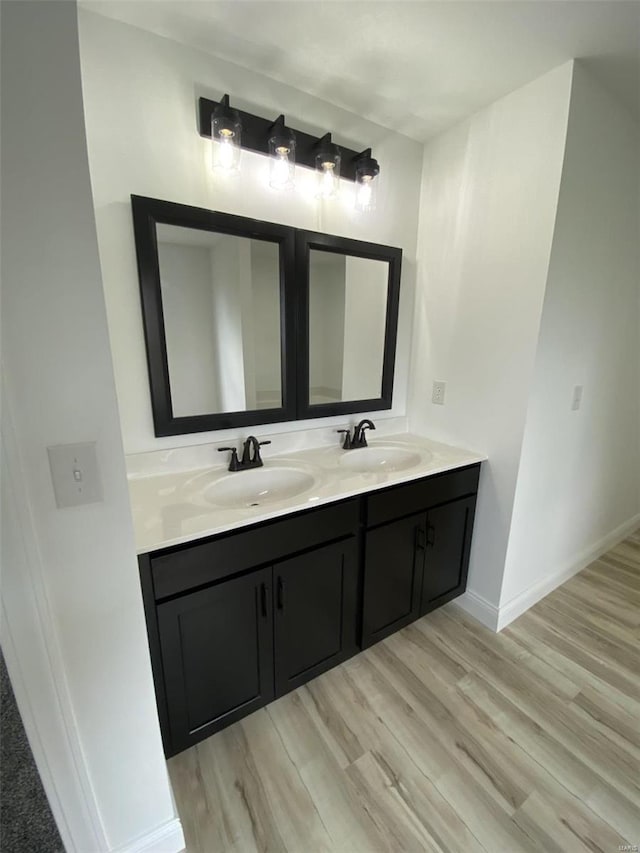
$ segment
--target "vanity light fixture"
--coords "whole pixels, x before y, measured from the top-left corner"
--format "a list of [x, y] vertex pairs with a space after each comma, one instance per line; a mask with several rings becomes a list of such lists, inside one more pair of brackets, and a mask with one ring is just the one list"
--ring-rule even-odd
[[284, 115], [280, 115], [273, 125], [271, 134], [268, 140], [270, 161], [270, 186], [275, 189], [282, 190], [293, 188], [295, 180], [295, 160], [296, 138], [295, 133], [285, 126]]
[[229, 174], [239, 174], [241, 149], [242, 123], [239, 112], [229, 106], [229, 96], [225, 95], [213, 111], [211, 115], [211, 136], [213, 140], [213, 166]]
[[336, 195], [338, 190], [341, 167], [341, 149], [331, 141], [331, 134], [327, 133], [318, 143], [318, 151], [315, 158], [318, 184], [316, 193], [319, 198], [329, 198]]
[[269, 185], [279, 189], [293, 187], [296, 164], [314, 169], [317, 173], [318, 197], [327, 198], [337, 195], [340, 178], [356, 182], [356, 207], [362, 211], [374, 209], [375, 180], [380, 170], [378, 163], [371, 155], [371, 149], [360, 152], [334, 144], [330, 132], [319, 138], [307, 133], [286, 127], [284, 114], [275, 120], [263, 118], [248, 112], [231, 108], [227, 94], [218, 102], [203, 97], [199, 99], [199, 131], [201, 136], [214, 139], [214, 165], [228, 172], [238, 173], [241, 147], [271, 157]]
[[356, 209], [362, 212], [374, 210], [376, 205], [377, 183], [376, 179], [380, 172], [378, 161], [373, 158], [371, 154], [370, 148], [362, 152], [355, 160], [355, 170], [356, 198], [355, 205]]

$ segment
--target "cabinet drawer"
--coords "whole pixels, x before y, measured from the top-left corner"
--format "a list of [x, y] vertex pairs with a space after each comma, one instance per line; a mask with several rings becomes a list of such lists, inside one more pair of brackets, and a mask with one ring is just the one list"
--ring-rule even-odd
[[359, 501], [354, 499], [278, 520], [220, 535], [216, 539], [172, 552], [150, 557], [155, 599], [159, 600], [224, 578], [233, 574], [274, 561], [326, 542], [351, 535], [356, 532], [359, 519]]
[[396, 486], [370, 495], [367, 500], [367, 526], [371, 527], [465, 496], [477, 493], [480, 464], [466, 468], [431, 476], [427, 478]]

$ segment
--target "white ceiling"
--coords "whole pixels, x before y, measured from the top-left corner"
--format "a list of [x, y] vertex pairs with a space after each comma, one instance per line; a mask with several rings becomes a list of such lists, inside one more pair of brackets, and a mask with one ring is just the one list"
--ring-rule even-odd
[[352, 0], [143, 0], [80, 0], [80, 6], [200, 49], [297, 88], [421, 141], [571, 58], [583, 58], [602, 83], [640, 118], [640, 2], [617, 2], [613, 0], [504, 0], [498, 3], [491, 0], [431, 2], [427, 0]]

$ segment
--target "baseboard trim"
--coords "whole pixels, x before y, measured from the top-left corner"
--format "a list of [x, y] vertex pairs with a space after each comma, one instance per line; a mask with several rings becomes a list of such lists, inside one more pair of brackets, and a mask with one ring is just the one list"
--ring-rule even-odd
[[451, 602], [454, 606], [458, 607], [470, 615], [484, 626], [495, 632], [497, 631], [497, 627], [499, 614], [498, 608], [476, 593], [468, 589], [466, 592]]
[[496, 626], [493, 630], [500, 631], [551, 592], [623, 540], [640, 525], [640, 513], [639, 513], [610, 532], [576, 556], [571, 562], [558, 571], [548, 575], [497, 609], [496, 616]]
[[185, 849], [185, 842], [181, 823], [178, 818], [174, 818], [135, 840], [117, 848], [111, 853], [182, 853]]

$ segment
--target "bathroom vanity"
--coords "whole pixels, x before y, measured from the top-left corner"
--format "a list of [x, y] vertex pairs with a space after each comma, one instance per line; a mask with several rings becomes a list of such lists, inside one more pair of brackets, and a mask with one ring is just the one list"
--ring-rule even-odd
[[[363, 431], [375, 425], [366, 419], [338, 447], [333, 429], [322, 438], [333, 445], [288, 454], [271, 447], [264, 465], [250, 451], [259, 453], [259, 440], [249, 437], [240, 460], [237, 448], [201, 448], [208, 460], [189, 458], [189, 449], [167, 452], [164, 466], [147, 466], [158, 454], [150, 453], [129, 478], [157, 703], [166, 754], [172, 756], [307, 681], [465, 591], [481, 456], [407, 435], [374, 439], [369, 447]], [[139, 196], [131, 196], [155, 435], [159, 436], [373, 412], [392, 407], [402, 249]], [[220, 449], [231, 452], [228, 471], [220, 463]]]
[[399, 436], [372, 441], [369, 448], [348, 451], [328, 447], [266, 459], [263, 471], [229, 473], [222, 467], [132, 477], [130, 483], [139, 550], [139, 563], [159, 715], [167, 757], [175, 754], [295, 688], [462, 593], [465, 589], [481, 456], [411, 436]]

